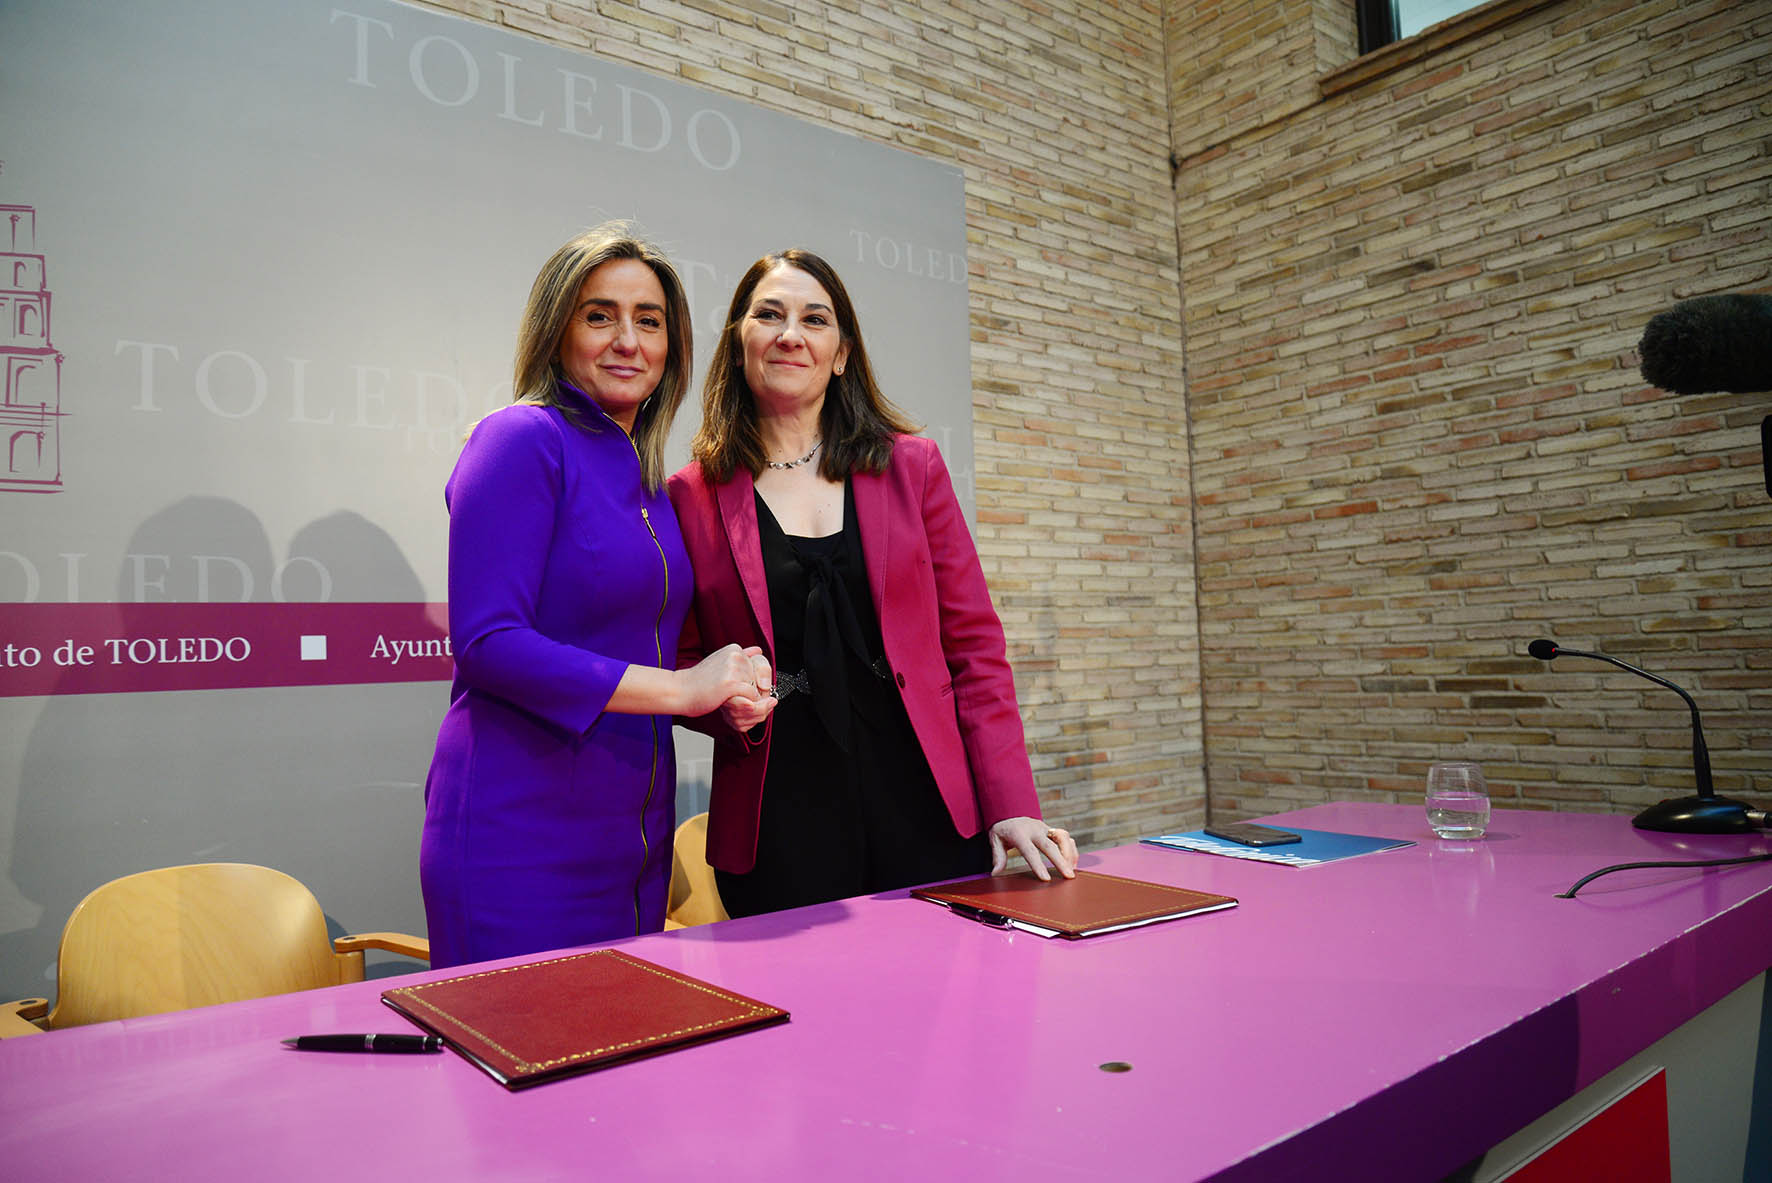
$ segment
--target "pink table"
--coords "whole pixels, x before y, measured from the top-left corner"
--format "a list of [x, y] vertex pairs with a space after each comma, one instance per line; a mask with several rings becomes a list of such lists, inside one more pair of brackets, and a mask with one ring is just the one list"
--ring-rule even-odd
[[1575, 901], [1553, 898], [1583, 873], [1622, 860], [1731, 856], [1772, 850], [1768, 837], [1685, 839], [1632, 831], [1625, 817], [1500, 811], [1485, 842], [1453, 845], [1433, 841], [1417, 807], [1331, 803], [1283, 816], [1303, 827], [1417, 839], [1418, 845], [1305, 870], [1132, 845], [1085, 857], [1088, 868], [1235, 895], [1240, 908], [1075, 943], [986, 928], [899, 893], [623, 942], [632, 953], [790, 1009], [790, 1024], [511, 1094], [457, 1057], [295, 1054], [277, 1040], [305, 1032], [403, 1029], [377, 998], [387, 980], [0, 1042], [0, 1171], [8, 1179], [212, 1179], [951, 1178], [1438, 1179], [1772, 965], [1772, 862], [1723, 869], [1629, 871], [1596, 881]]

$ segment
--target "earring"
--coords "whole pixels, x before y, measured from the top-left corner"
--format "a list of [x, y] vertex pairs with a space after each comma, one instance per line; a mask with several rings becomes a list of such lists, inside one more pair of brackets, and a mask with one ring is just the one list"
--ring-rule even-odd
[[834, 367], [834, 374], [838, 376], [842, 375], [844, 371], [842, 366], [841, 365]]

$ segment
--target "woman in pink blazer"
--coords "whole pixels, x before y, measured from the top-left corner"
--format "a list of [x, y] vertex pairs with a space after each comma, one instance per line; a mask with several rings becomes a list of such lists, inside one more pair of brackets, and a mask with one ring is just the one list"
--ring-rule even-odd
[[697, 578], [693, 605], [682, 634], [680, 666], [729, 643], [761, 647], [757, 684], [773, 696], [732, 698], [718, 715], [686, 722], [716, 739], [708, 850], [727, 910], [736, 917], [1000, 869], [1015, 850], [1045, 879], [1047, 863], [1073, 875], [1077, 850], [1069, 835], [1042, 823], [1001, 627], [942, 457], [881, 394], [874, 380], [849, 296], [830, 264], [811, 252], [792, 250], [758, 260], [739, 283], [710, 368], [693, 462], [666, 483]]

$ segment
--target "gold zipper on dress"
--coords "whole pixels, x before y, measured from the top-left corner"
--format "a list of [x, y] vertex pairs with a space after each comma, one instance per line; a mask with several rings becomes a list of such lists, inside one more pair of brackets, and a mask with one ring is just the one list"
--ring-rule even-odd
[[[636, 933], [641, 931], [641, 907], [640, 892], [650, 848], [645, 831], [645, 822], [651, 799], [656, 789], [657, 758], [659, 753], [658, 717], [655, 713], [651, 718], [653, 744], [648, 787], [642, 806], [640, 821], [640, 830], [643, 852], [641, 875], [637, 877], [634, 898]], [[663, 669], [663, 657], [660, 633], [663, 616], [668, 605], [669, 587], [668, 560], [651, 521], [648, 509], [643, 504], [640, 509], [642, 518], [660, 556], [664, 585], [654, 630], [655, 654], [658, 667]]]
[[[641, 933], [641, 894], [650, 848], [645, 829], [646, 814], [656, 789], [657, 775], [657, 762], [660, 746], [657, 714], [651, 717], [652, 747], [648, 786], [642, 805], [639, 824], [642, 847], [642, 865], [636, 879], [633, 897], [636, 935]], [[640, 515], [660, 555], [664, 586], [654, 628], [655, 659], [659, 668], [664, 668], [660, 631], [669, 596], [669, 573], [668, 560], [651, 521], [647, 507], [641, 504]], [[621, 431], [630, 444], [640, 469], [644, 489], [645, 464], [631, 435], [591, 399], [594, 408], [613, 426]]]

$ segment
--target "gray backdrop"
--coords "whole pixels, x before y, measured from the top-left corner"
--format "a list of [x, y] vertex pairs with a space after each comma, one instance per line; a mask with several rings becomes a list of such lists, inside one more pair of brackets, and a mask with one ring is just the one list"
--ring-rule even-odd
[[[507, 400], [514, 328], [535, 269], [560, 241], [608, 217], [631, 217], [672, 255], [690, 288], [700, 362], [705, 362], [736, 278], [762, 252], [802, 244], [830, 257], [849, 284], [885, 387], [941, 444], [968, 507], [972, 473], [963, 188], [958, 171], [582, 53], [379, 0], [5, 0], [0, 22], [0, 203], [12, 221], [0, 240], [11, 304], [49, 312], [41, 338], [0, 334], [0, 353], [38, 366], [31, 386], [8, 387], [7, 430], [38, 451], [10, 453], [14, 479], [0, 482], [0, 606], [213, 602], [219, 628], [233, 603], [278, 600], [413, 604], [444, 600], [446, 529], [441, 493], [466, 423]], [[59, 928], [83, 893], [120, 873], [187, 861], [234, 860], [276, 865], [310, 884], [339, 929], [423, 929], [416, 871], [421, 786], [448, 685], [440, 682], [18, 697], [0, 664], [0, 996], [50, 993]], [[706, 746], [679, 730], [685, 807], [705, 801]], [[682, 461], [699, 412], [691, 402], [677, 425], [673, 461]]]

